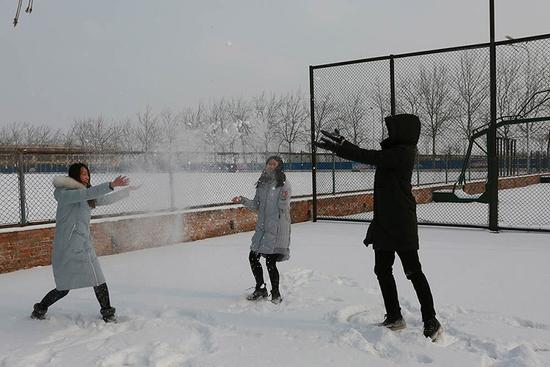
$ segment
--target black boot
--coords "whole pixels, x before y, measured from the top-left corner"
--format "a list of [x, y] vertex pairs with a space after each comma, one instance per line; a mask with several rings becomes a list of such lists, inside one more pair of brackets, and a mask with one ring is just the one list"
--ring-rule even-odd
[[115, 314], [116, 309], [113, 307], [111, 307], [109, 293], [106, 283], [102, 283], [102, 284], [98, 286], [94, 286], [94, 291], [101, 308], [100, 311], [103, 320], [107, 323], [116, 322], [117, 320]]
[[42, 300], [34, 305], [33, 310], [31, 314], [31, 319], [44, 320], [49, 307], [62, 298], [66, 296], [69, 292], [69, 290], [58, 290], [54, 288], [46, 294]]
[[261, 285], [256, 285], [254, 292], [247, 296], [247, 300], [251, 301], [255, 301], [268, 296], [268, 292], [266, 288], [265, 283]]
[[434, 317], [424, 322], [424, 328], [423, 333], [425, 337], [429, 337], [431, 340], [435, 342], [442, 332], [442, 328], [438, 320]]
[[278, 304], [282, 302], [282, 298], [278, 289], [272, 289], [271, 294], [271, 302], [275, 304]]
[[385, 327], [393, 331], [397, 331], [406, 328], [406, 324], [401, 314], [397, 315], [385, 315], [385, 320], [382, 322], [377, 324], [377, 326], [380, 326]]
[[47, 312], [48, 308], [43, 306], [39, 303], [35, 303], [33, 307], [33, 310], [30, 317], [33, 319], [40, 320], [44, 320]]
[[114, 323], [117, 321], [115, 313], [116, 311], [117, 310], [113, 307], [110, 307], [108, 308], [103, 309], [103, 307], [100, 311], [102, 316], [102, 318], [106, 323]]

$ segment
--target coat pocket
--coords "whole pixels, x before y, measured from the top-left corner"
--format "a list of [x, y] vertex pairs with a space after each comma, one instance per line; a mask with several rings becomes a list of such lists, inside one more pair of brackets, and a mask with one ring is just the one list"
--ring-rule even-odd
[[72, 237], [69, 243], [69, 251], [73, 260], [81, 262], [89, 262], [90, 260], [89, 246], [88, 242], [88, 238], [84, 237], [82, 234], [75, 232]]

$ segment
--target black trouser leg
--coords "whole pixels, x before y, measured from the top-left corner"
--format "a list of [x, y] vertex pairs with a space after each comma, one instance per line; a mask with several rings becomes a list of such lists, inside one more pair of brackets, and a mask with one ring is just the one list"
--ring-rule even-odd
[[106, 310], [111, 308], [110, 301], [109, 292], [106, 283], [101, 284], [101, 285], [93, 287], [97, 299], [101, 307], [101, 310]]
[[53, 289], [45, 295], [45, 296], [39, 303], [41, 308], [47, 310], [47, 308], [62, 298], [66, 296], [69, 292], [69, 290], [65, 290], [61, 291], [56, 289]]
[[375, 250], [375, 264], [374, 271], [377, 277], [383, 298], [387, 316], [388, 318], [393, 319], [401, 316], [400, 308], [396, 284], [393, 275], [392, 268], [395, 257], [394, 251], [387, 251]]
[[269, 275], [272, 288], [272, 292], [274, 289], [277, 293], [279, 290], [279, 273], [276, 265], [279, 255], [277, 254], [273, 254], [269, 255], [265, 255], [266, 259], [266, 265]]
[[432, 294], [427, 280], [421, 268], [417, 250], [410, 251], [398, 251], [398, 255], [401, 260], [406, 276], [412, 283], [418, 298], [421, 308], [422, 319], [424, 323], [435, 316], [435, 312]]
[[254, 276], [256, 283], [256, 287], [258, 288], [262, 285], [264, 284], [263, 269], [259, 260], [260, 260], [261, 255], [258, 253], [251, 251], [249, 254], [249, 260], [252, 272]]

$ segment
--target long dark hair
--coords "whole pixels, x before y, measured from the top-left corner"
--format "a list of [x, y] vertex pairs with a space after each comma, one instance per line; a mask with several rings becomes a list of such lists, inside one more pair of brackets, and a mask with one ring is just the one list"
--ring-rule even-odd
[[[85, 185], [87, 188], [91, 187], [91, 176], [90, 171], [87, 165], [83, 163], [79, 162], [75, 163], [70, 166], [68, 172], [68, 176], [79, 182], [84, 185], [85, 184], [81, 181], [80, 176], [80, 172], [83, 167], [87, 170], [89, 178], [89, 182]], [[87, 200], [88, 204], [91, 208], [95, 208], [96, 206], [96, 200]]]
[[[281, 157], [276, 155], [274, 155], [269, 157], [266, 161], [266, 165], [270, 160], [274, 160], [278, 163], [274, 173], [276, 182], [276, 187], [283, 186], [286, 180], [286, 176], [284, 172], [284, 165], [283, 161]], [[256, 188], [269, 180], [268, 173], [264, 170], [261, 175], [256, 184]]]

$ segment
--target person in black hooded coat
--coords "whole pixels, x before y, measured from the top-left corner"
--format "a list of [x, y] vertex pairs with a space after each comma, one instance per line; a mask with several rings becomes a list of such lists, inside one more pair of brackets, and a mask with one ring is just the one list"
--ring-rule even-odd
[[334, 134], [322, 130], [323, 136], [315, 145], [320, 148], [329, 150], [346, 159], [376, 166], [374, 185], [374, 214], [364, 242], [367, 247], [371, 243], [375, 252], [375, 273], [379, 282], [386, 310], [386, 319], [379, 325], [394, 330], [404, 329], [406, 325], [401, 314], [396, 285], [392, 270], [396, 252], [400, 258], [406, 275], [412, 282], [420, 303], [425, 336], [435, 340], [441, 331], [440, 323], [435, 317], [432, 294], [427, 280], [422, 270], [418, 255], [419, 246], [415, 198], [412, 194], [411, 180], [420, 132], [420, 121], [417, 116], [409, 114], [399, 114], [385, 119], [389, 137], [381, 142], [382, 150], [371, 150], [363, 149], [349, 142], [339, 135], [336, 129]]

